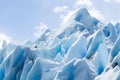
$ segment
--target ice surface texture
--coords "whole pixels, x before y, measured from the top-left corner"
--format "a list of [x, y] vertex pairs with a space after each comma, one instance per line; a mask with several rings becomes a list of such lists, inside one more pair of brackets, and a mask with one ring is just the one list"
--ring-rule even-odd
[[120, 32], [120, 24], [118, 23], [114, 25], [110, 23], [106, 25], [105, 25], [95, 18], [91, 16], [87, 10], [86, 8], [79, 9], [74, 13], [73, 14], [68, 21], [61, 26], [59, 30], [53, 31], [48, 28], [43, 32], [42, 33], [38, 39], [34, 42], [27, 41], [25, 44], [16, 44], [12, 41], [8, 45], [4, 40], [2, 49], [0, 49], [0, 80], [120, 80], [120, 36], [119, 38]]

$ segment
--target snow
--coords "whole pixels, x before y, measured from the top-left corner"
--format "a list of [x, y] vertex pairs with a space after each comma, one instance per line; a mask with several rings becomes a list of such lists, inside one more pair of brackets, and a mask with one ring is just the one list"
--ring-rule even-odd
[[2, 48], [0, 48], [0, 80], [120, 80], [120, 35], [119, 37], [120, 31], [120, 24], [118, 23], [114, 25], [110, 23], [106, 25], [101, 23], [100, 21], [90, 15], [86, 8], [81, 8], [83, 9], [78, 9], [68, 20], [67, 22], [63, 24], [60, 28], [54, 31], [50, 30], [48, 27], [38, 32], [39, 37], [36, 41], [32, 42], [28, 40], [24, 43], [20, 44], [10, 41], [12, 42], [6, 43], [4, 40]]
[[97, 50], [95, 55], [92, 61], [95, 66], [96, 66], [98, 74], [101, 74], [107, 66], [108, 62], [108, 55], [109, 57], [106, 45], [102, 43], [103, 44], [100, 44], [98, 49]]
[[42, 75], [42, 71], [40, 61], [37, 59], [36, 59], [30, 71], [29, 72], [27, 77], [26, 80], [35, 80], [33, 79], [37, 80], [40, 80], [42, 76], [41, 73]]
[[120, 70], [119, 72], [120, 68], [119, 66], [117, 66], [113, 69], [111, 69], [108, 71], [99, 76], [96, 77], [95, 80], [119, 80], [120, 78], [119, 73], [120, 75]]
[[115, 42], [115, 41], [117, 38], [117, 33], [113, 24], [110, 23], [106, 25], [103, 31], [106, 37], [107, 37], [112, 41], [110, 42]]
[[95, 33], [93, 39], [89, 48], [88, 49], [87, 56], [86, 56], [88, 59], [95, 53], [98, 48], [100, 43], [104, 43], [104, 36], [102, 32], [100, 31], [99, 31]]
[[[81, 38], [77, 38], [79, 39], [73, 43], [69, 49], [66, 55], [66, 57], [65, 61], [68, 61], [74, 58], [82, 59], [82, 58], [86, 56], [87, 50], [87, 40], [83, 37], [79, 37]], [[81, 45], [82, 45], [82, 46], [81, 47]]]
[[33, 63], [30, 59], [29, 61], [25, 63], [23, 70], [21, 74], [20, 80], [26, 80], [28, 74], [30, 70], [33, 65]]
[[115, 43], [112, 49], [111, 48], [110, 57], [110, 63], [112, 61], [115, 56], [119, 53], [120, 49], [120, 38], [119, 36]]
[[[93, 80], [95, 77], [97, 75], [92, 66], [94, 66], [90, 63], [89, 63], [85, 60], [83, 60], [74, 58], [71, 60], [62, 67], [62, 69], [58, 70], [57, 74], [54, 80]], [[86, 76], [87, 75], [89, 76]]]

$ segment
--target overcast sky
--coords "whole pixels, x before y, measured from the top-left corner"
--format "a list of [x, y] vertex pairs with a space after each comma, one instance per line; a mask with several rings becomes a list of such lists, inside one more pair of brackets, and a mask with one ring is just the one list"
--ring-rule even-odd
[[105, 23], [112, 22], [114, 23], [120, 21], [120, 0], [0, 0], [0, 39], [14, 39], [20, 41], [26, 40], [27, 39], [34, 40], [40, 35], [37, 33], [40, 33], [41, 26], [45, 27], [49, 27], [50, 29], [54, 29], [61, 26], [59, 25], [67, 18], [65, 17], [74, 11], [74, 10], [79, 8], [84, 7], [88, 8], [89, 11], [92, 16], [96, 17]]

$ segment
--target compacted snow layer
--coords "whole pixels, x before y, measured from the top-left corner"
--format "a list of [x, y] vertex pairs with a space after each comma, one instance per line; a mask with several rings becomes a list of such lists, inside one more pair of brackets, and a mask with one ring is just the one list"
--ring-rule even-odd
[[91, 16], [87, 10], [87, 9], [83, 8], [82, 9], [78, 9], [70, 18], [67, 22], [62, 25], [59, 29], [53, 32], [53, 31], [48, 28], [45, 29], [45, 30], [35, 42], [32, 42], [28, 41], [24, 44], [17, 44], [11, 41], [8, 45], [4, 40], [2, 48], [0, 50], [0, 80], [120, 80], [120, 39], [119, 35], [120, 33], [119, 28], [120, 30], [120, 24], [113, 25], [110, 23], [107, 25], [105, 25], [98, 20]]

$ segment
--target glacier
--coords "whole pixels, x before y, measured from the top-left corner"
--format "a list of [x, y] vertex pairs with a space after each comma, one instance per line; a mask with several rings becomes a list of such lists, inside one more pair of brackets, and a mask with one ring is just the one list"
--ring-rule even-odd
[[45, 28], [43, 32], [42, 32], [37, 40], [32, 42], [31, 41], [27, 41], [23, 44], [19, 44], [13, 41], [6, 43], [6, 41], [2, 41], [2, 47], [0, 50], [0, 80], [120, 80], [120, 27], [120, 23], [116, 23], [114, 26], [112, 23], [105, 24], [100, 21], [97, 19], [91, 16], [86, 8], [81, 8], [77, 10], [76, 10], [68, 20], [67, 22], [61, 25], [59, 29], [57, 29], [54, 31], [48, 28]]

